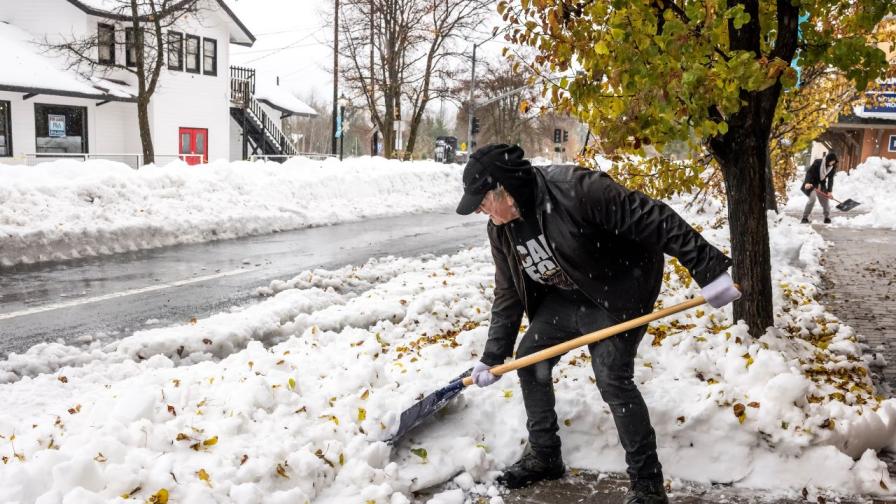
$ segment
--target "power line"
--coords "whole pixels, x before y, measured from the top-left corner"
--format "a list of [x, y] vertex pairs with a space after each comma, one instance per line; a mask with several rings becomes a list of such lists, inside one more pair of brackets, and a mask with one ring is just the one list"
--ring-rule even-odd
[[269, 52], [274, 51], [278, 51], [295, 48], [308, 47], [321, 44], [320, 42], [315, 40], [315, 42], [311, 42], [304, 44], [298, 45], [294, 42], [286, 46], [282, 46], [273, 48], [253, 50], [249, 51], [243, 51], [233, 55], [237, 56], [237, 57], [250, 54], [255, 54]]
[[[297, 48], [302, 46], [298, 45], [309, 38], [314, 37], [318, 32], [322, 31], [326, 27], [319, 27], [316, 31], [312, 32], [292, 43], [288, 45], [283, 47], [266, 50], [267, 51], [271, 51], [270, 53], [248, 61], [247, 61], [242, 64], [247, 64], [252, 63], [271, 56], [278, 53], [291, 48]], [[309, 45], [316, 45], [314, 44], [306, 44]]]
[[291, 28], [278, 31], [267, 32], [261, 33], [255, 33], [256, 37], [260, 36], [264, 36], [295, 32], [294, 31], [305, 28], [306, 29], [311, 27], [304, 25], [299, 25]]

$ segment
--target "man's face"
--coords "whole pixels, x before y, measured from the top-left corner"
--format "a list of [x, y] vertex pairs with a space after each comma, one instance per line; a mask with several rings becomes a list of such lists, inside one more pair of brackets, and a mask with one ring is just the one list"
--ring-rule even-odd
[[479, 207], [475, 213], [484, 213], [490, 216], [491, 221], [496, 225], [501, 225], [516, 219], [520, 216], [518, 211], [511, 196], [501, 197], [497, 196], [496, 190], [492, 190], [487, 193]]
[[832, 167], [836, 165], [837, 163], [837, 161], [835, 160], [831, 160], [827, 162], [827, 166], [830, 167]]

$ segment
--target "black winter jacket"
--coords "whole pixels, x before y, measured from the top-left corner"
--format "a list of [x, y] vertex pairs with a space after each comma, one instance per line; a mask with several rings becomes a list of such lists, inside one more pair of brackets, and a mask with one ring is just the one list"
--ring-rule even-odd
[[[604, 308], [620, 322], [652, 311], [661, 287], [665, 253], [678, 259], [688, 270], [700, 286], [704, 286], [729, 269], [732, 261], [706, 240], [666, 204], [622, 187], [604, 173], [573, 166], [534, 167], [537, 181], [536, 212], [540, 228], [560, 268], [591, 301]], [[489, 223], [488, 234], [496, 268], [494, 299], [488, 339], [481, 361], [488, 365], [499, 364], [512, 354], [523, 313], [532, 318], [546, 292], [546, 287], [533, 281], [520, 267], [508, 226]]]
[[[816, 159], [807, 170], [801, 189], [804, 194], [808, 195], [817, 188], [824, 192], [828, 193], [832, 192], [835, 174], [836, 172], [836, 166], [828, 172], [827, 176], [822, 180], [820, 175], [821, 173], [821, 166], [824, 161], [821, 159]], [[808, 189], [804, 188], [807, 183], [812, 185], [812, 187]]]

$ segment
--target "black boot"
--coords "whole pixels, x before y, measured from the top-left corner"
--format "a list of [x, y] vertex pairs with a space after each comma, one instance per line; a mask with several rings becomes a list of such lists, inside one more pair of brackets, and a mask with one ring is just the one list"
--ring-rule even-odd
[[497, 482], [502, 485], [512, 489], [522, 488], [543, 480], [555, 480], [561, 478], [566, 471], [559, 452], [540, 455], [527, 446], [520, 460], [506, 469], [502, 475], [498, 477]]
[[803, 217], [801, 221], [802, 224], [809, 224], [810, 222], [808, 218], [807, 217]]
[[624, 504], [668, 504], [668, 500], [662, 480], [640, 480], [634, 482], [624, 497]]
[[829, 217], [825, 217], [824, 219], [824, 223], [826, 224], [830, 224], [831, 223], [831, 219]]

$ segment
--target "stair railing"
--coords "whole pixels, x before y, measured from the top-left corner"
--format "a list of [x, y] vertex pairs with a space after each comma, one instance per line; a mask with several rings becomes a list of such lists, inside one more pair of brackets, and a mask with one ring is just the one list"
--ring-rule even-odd
[[269, 140], [282, 154], [293, 155], [298, 154], [298, 149], [290, 142], [277, 123], [265, 112], [260, 103], [255, 97], [255, 69], [231, 66], [231, 103], [235, 106], [243, 109], [249, 112], [259, 124], [263, 134], [270, 136]]

